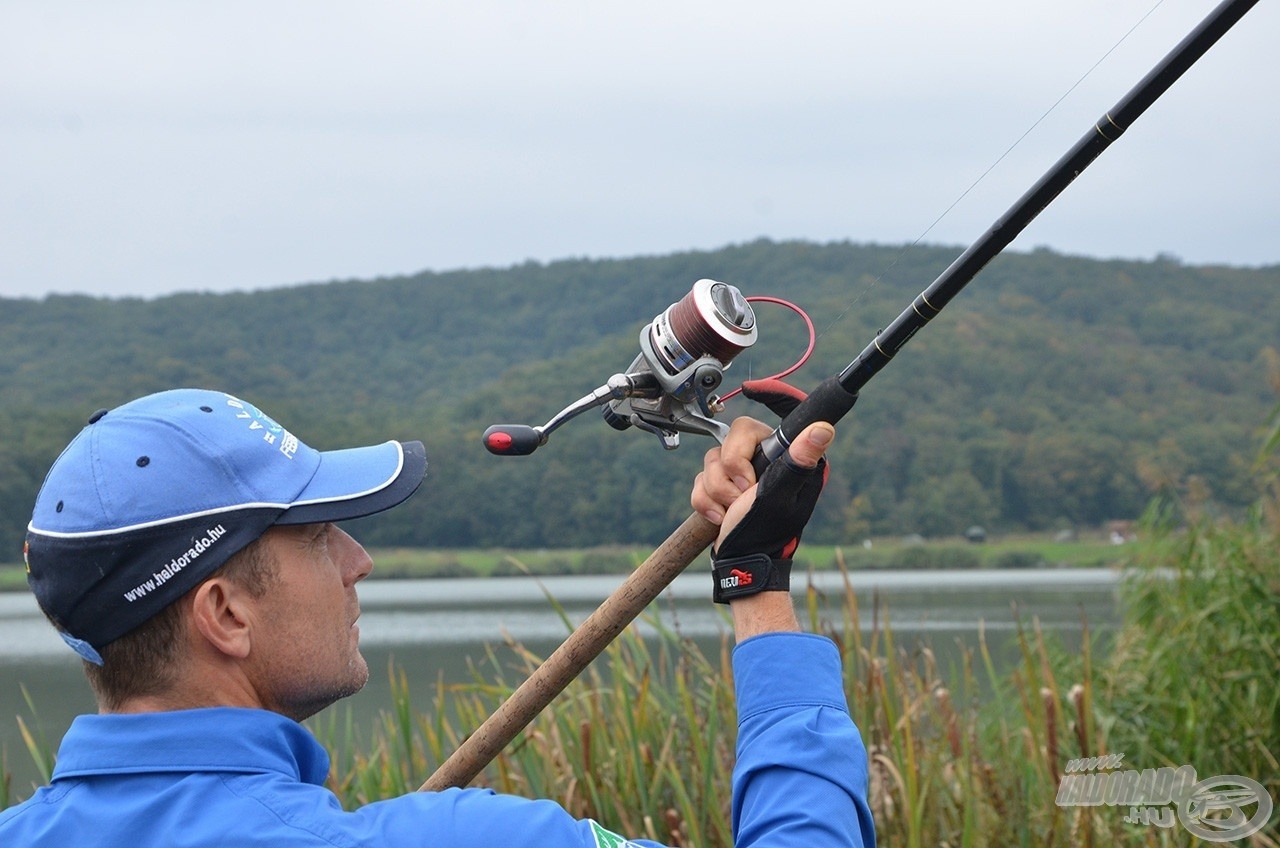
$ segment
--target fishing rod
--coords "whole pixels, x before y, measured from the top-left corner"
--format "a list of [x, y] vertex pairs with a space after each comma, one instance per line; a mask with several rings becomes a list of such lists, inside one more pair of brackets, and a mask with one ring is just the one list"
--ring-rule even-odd
[[[762, 444], [756, 458], [758, 470], [781, 455], [804, 428], [817, 421], [838, 422], [855, 404], [860, 390], [965, 286], [1189, 68], [1254, 6], [1258, 0], [1224, 0], [1081, 138], [1055, 165], [885, 328], [839, 374], [822, 382]], [[591, 614], [423, 784], [423, 791], [467, 785], [509, 743], [716, 538], [718, 527], [694, 513]], [[640, 367], [636, 385], [608, 384], [569, 408], [576, 414], [595, 405], [631, 403], [633, 398], [660, 405], [664, 396]], [[498, 427], [486, 431], [486, 446], [495, 453], [528, 453], [544, 442], [549, 429]], [[712, 308], [702, 317], [721, 321], [721, 335], [745, 328], [748, 319], [744, 312]], [[693, 401], [681, 400], [644, 423], [661, 428], [674, 409], [677, 414]], [[695, 408], [704, 412], [717, 411], [704, 395]], [[709, 414], [695, 426], [714, 436], [719, 428], [705, 424]], [[559, 417], [548, 424], [564, 423]]]

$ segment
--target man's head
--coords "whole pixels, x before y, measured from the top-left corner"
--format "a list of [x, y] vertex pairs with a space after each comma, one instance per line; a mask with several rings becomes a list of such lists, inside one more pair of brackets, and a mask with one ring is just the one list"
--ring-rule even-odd
[[[361, 568], [353, 562], [368, 559], [345, 544], [351, 539], [330, 523], [375, 513], [402, 502], [419, 486], [427, 465], [421, 442], [387, 442], [381, 445], [320, 453], [308, 447], [249, 403], [219, 392], [184, 389], [151, 395], [94, 416], [53, 465], [38, 496], [26, 539], [29, 582], [41, 605], [67, 643], [91, 663], [102, 664], [101, 650], [158, 616], [194, 590], [238, 585], [234, 567], [227, 581], [210, 580], [238, 553], [262, 538], [272, 580], [287, 582], [289, 573], [276, 559], [302, 536], [310, 535], [313, 553], [328, 554], [334, 538], [351, 577]], [[317, 550], [321, 535], [329, 540]]]

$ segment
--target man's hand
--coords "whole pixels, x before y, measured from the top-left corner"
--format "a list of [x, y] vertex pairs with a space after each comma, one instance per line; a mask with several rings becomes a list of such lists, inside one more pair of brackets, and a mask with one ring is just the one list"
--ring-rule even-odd
[[[723, 445], [709, 450], [704, 458], [704, 469], [695, 479], [690, 505], [696, 511], [721, 528], [716, 544], [717, 549], [754, 503], [755, 472], [751, 462], [757, 446], [772, 432], [772, 428], [760, 421], [743, 417], [734, 421]], [[803, 431], [788, 451], [793, 463], [800, 468], [814, 468], [823, 455], [834, 436], [834, 427], [824, 422], [817, 422]]]
[[[808, 518], [816, 493], [810, 484], [807, 495], [799, 495], [799, 487], [804, 485], [804, 470], [816, 468], [834, 435], [834, 429], [829, 423], [818, 422], [805, 429], [788, 450], [791, 469], [780, 467], [766, 473], [766, 484], [773, 495], [767, 494], [761, 509], [748, 516], [756, 502], [755, 474], [750, 461], [758, 444], [773, 431], [768, 425], [741, 417], [732, 424], [724, 445], [706, 453], [703, 472], [696, 478], [691, 501], [694, 509], [721, 527], [714, 551], [739, 556], [743, 554], [790, 555], [792, 550], [781, 551], [792, 535], [798, 536]], [[731, 600], [736, 632], [739, 641], [762, 632], [799, 629], [787, 591], [767, 591]], [[773, 528], [774, 521], [789, 523], [787, 528]], [[784, 495], [775, 506], [771, 501], [778, 494]], [[759, 546], [761, 550], [737, 550], [744, 547]], [[729, 552], [723, 546], [727, 540], [732, 548]], [[797, 494], [794, 498], [786, 496], [789, 491]]]
[[693, 509], [718, 526], [722, 526], [729, 507], [756, 482], [754, 469], [751, 463], [756, 447], [773, 431], [765, 423], [743, 416], [733, 421], [724, 443], [708, 451], [704, 458], [704, 469], [695, 479], [691, 502]]

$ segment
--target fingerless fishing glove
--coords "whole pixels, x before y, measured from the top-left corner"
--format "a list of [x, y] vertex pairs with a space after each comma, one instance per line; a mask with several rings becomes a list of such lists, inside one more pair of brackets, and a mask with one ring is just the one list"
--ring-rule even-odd
[[[792, 557], [827, 478], [828, 467], [824, 458], [813, 468], [800, 468], [785, 454], [768, 466], [759, 479], [755, 500], [747, 513], [712, 554], [713, 576], [713, 601], [725, 603], [763, 591], [789, 591]], [[805, 397], [804, 393], [778, 380], [762, 380], [743, 383], [743, 396], [764, 403], [782, 418]]]

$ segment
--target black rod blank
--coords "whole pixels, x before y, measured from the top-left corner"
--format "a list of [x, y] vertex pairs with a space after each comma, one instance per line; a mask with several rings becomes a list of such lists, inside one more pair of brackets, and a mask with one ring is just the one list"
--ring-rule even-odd
[[886, 327], [838, 377], [841, 387], [854, 394], [893, 357], [918, 329], [934, 317], [987, 263], [999, 253], [1086, 168], [1257, 2], [1257, 0], [1225, 0], [1193, 31], [1087, 132], [1052, 168], [916, 298], [914, 302]]

